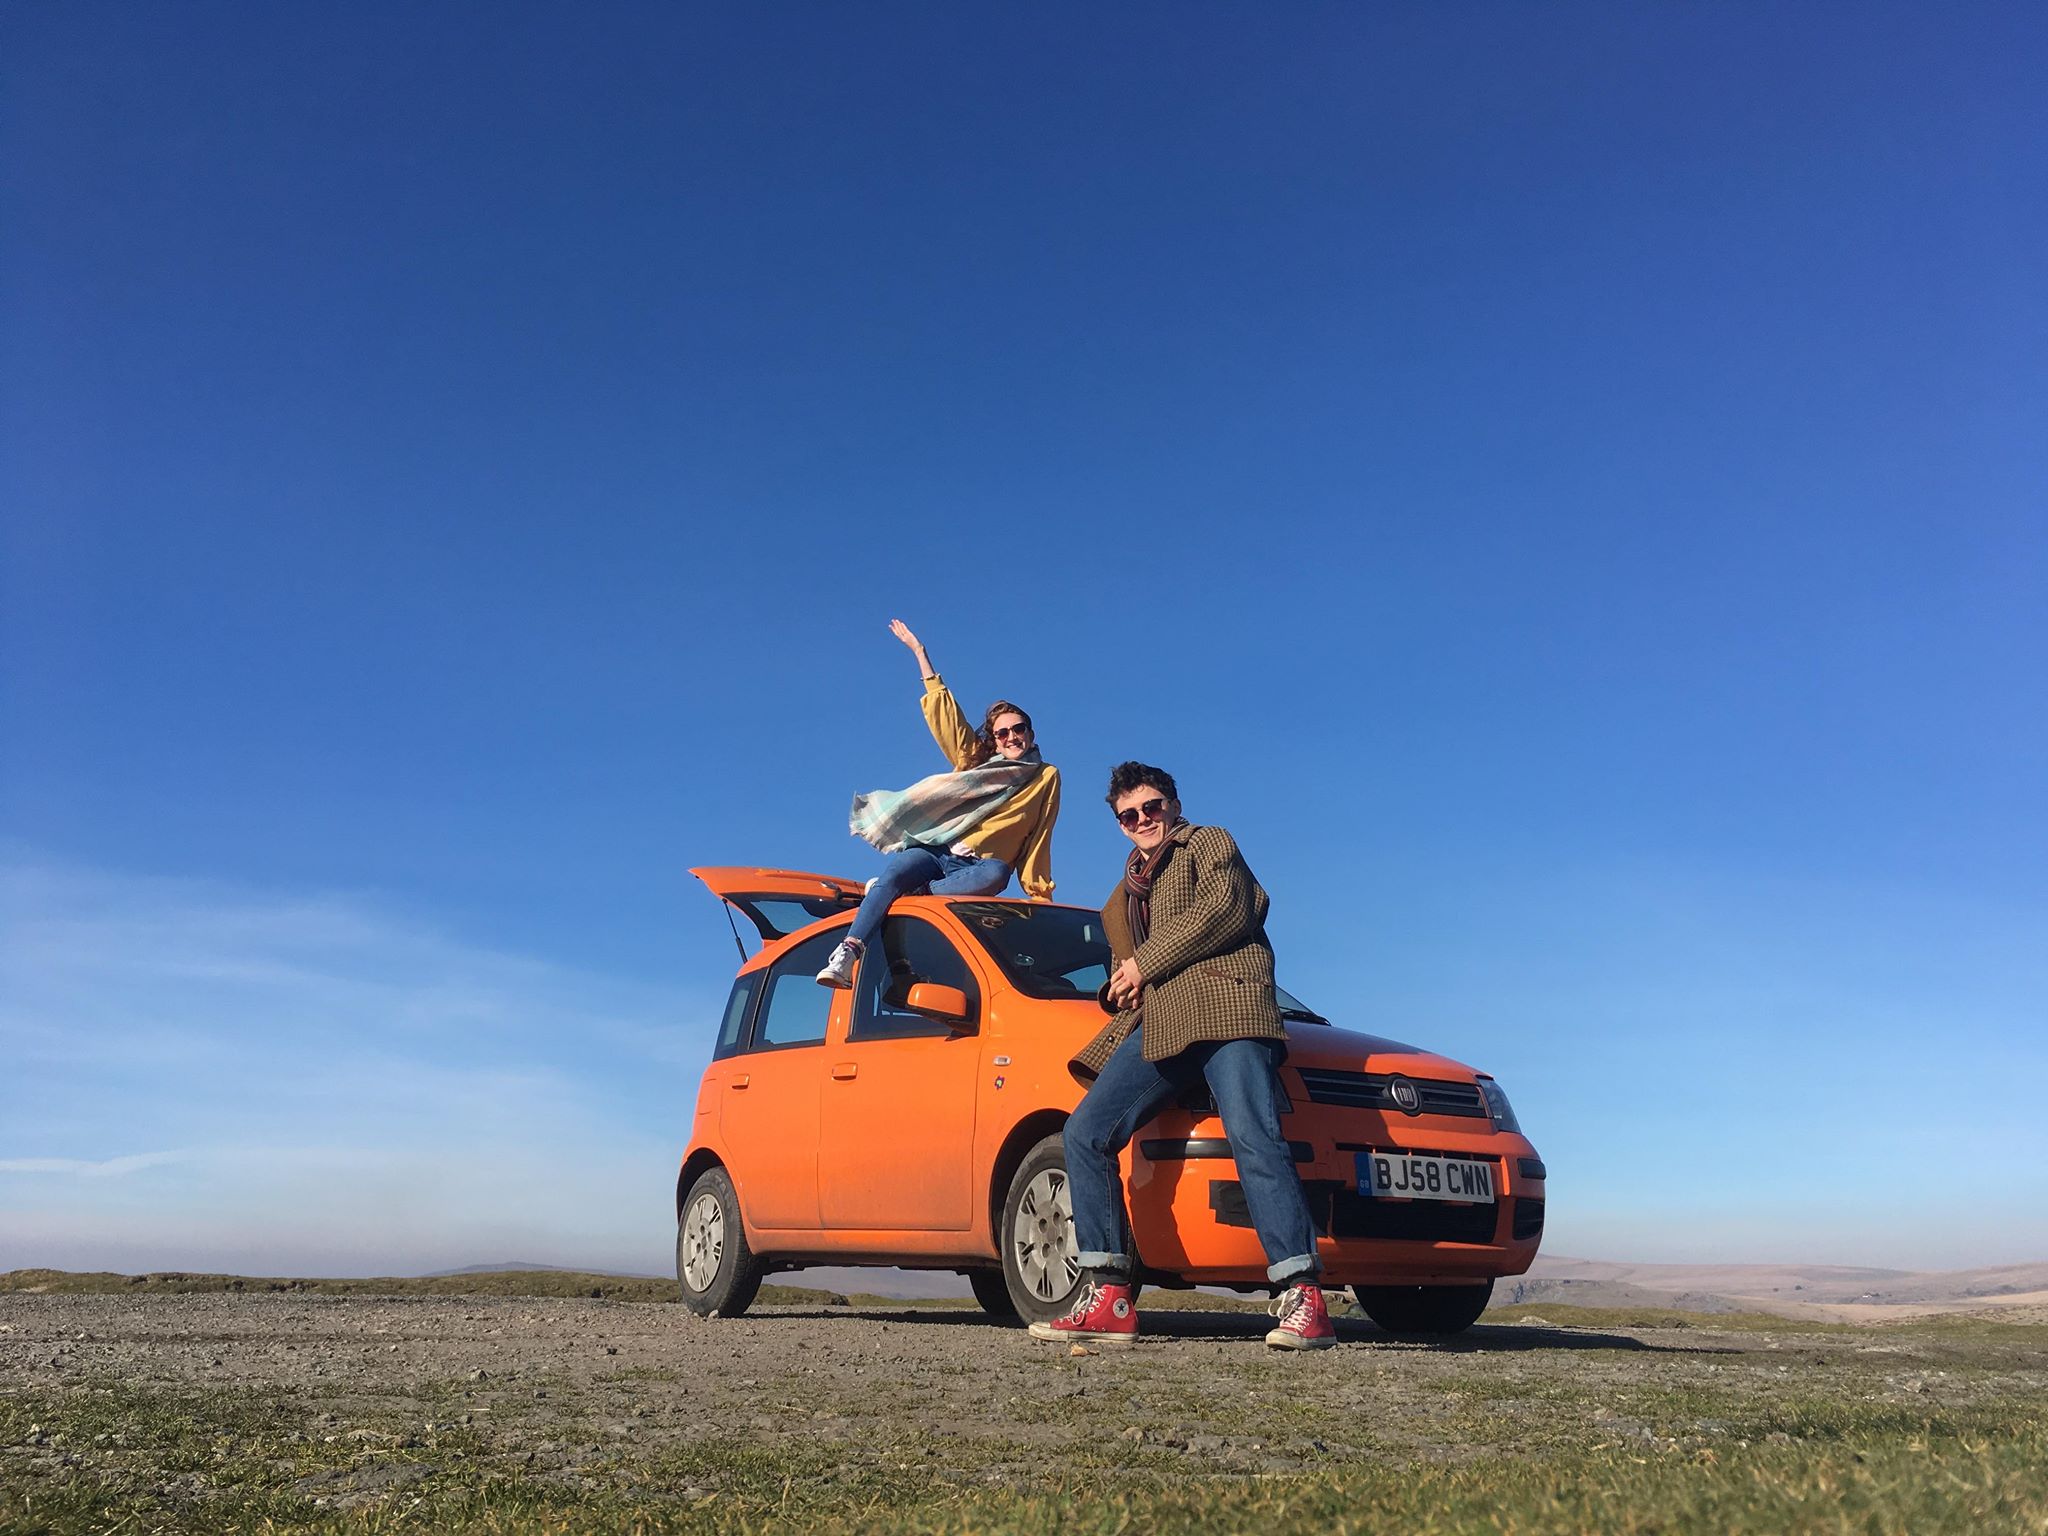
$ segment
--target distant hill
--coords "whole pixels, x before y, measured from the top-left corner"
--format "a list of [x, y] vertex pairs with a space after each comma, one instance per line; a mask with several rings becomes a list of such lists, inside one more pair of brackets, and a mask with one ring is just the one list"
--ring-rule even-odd
[[[1633, 1263], [1541, 1255], [1528, 1275], [1503, 1279], [1495, 1285], [1493, 1305], [1569, 1305], [1593, 1308], [1659, 1308], [1711, 1314], [1764, 1311], [1790, 1317], [1867, 1320], [2018, 1305], [2040, 1300], [2048, 1290], [2048, 1263], [1940, 1272], [1830, 1265]], [[918, 1300], [964, 1300], [972, 1294], [964, 1276], [948, 1271], [918, 1271], [883, 1267], [815, 1266], [774, 1276], [776, 1284], [826, 1292]], [[442, 1272], [436, 1279], [499, 1273], [549, 1271], [551, 1266], [506, 1261]]]
[[[1967, 1313], [2016, 1322], [2048, 1321], [2048, 1262], [1954, 1271], [1913, 1271], [1840, 1266], [1631, 1264], [1545, 1255], [1526, 1276], [1504, 1278], [1494, 1286], [1494, 1307], [1539, 1305], [1607, 1309], [1661, 1309], [1709, 1314], [1767, 1312], [1790, 1318], [1852, 1322], [1886, 1322], [1943, 1313]], [[130, 1275], [27, 1269], [0, 1274], [0, 1292], [193, 1293], [236, 1291], [342, 1295], [450, 1295], [551, 1296], [670, 1302], [679, 1299], [674, 1278], [609, 1271], [574, 1271], [526, 1261], [498, 1261], [413, 1277], [353, 1278], [255, 1277], [179, 1272]], [[796, 1305], [845, 1305], [848, 1298], [943, 1304], [967, 1301], [971, 1294], [964, 1277], [950, 1272], [820, 1265], [775, 1276], [762, 1293], [763, 1302]], [[1217, 1299], [1205, 1290], [1181, 1299], [1155, 1292], [1150, 1305], [1207, 1304]]]
[[815, 1266], [775, 1275], [775, 1283], [844, 1292], [854, 1291], [908, 1299], [969, 1299], [973, 1294], [965, 1276], [951, 1271], [922, 1271], [887, 1268]]
[[1851, 1266], [1731, 1264], [1634, 1264], [1541, 1255], [1528, 1275], [1498, 1283], [1495, 1303], [1556, 1302], [1602, 1307], [1652, 1304], [1705, 1312], [1764, 1310], [1787, 1315], [1861, 1320], [1949, 1311], [1975, 1311], [2035, 1303], [2048, 1294], [2048, 1262], [1953, 1271], [1915, 1271]]
[[[310, 1277], [262, 1277], [175, 1271], [134, 1274], [23, 1269], [0, 1273], [0, 1294], [86, 1294], [187, 1295], [230, 1293], [318, 1296], [442, 1296], [547, 1297], [639, 1302], [680, 1303], [679, 1289], [675, 1280], [559, 1270], [537, 1264], [511, 1269], [487, 1266], [468, 1272], [419, 1277], [328, 1278]], [[766, 1284], [759, 1298], [766, 1305], [844, 1306], [864, 1300], [819, 1289]], [[903, 1298], [874, 1296], [865, 1299], [895, 1303]]]
[[549, 1272], [599, 1275], [622, 1278], [647, 1279], [664, 1279], [668, 1277], [644, 1272], [617, 1271], [592, 1268], [567, 1269], [563, 1266], [521, 1261], [505, 1261], [472, 1265], [432, 1272], [418, 1278], [437, 1279], [461, 1276], [521, 1272]]
[[1759, 1309], [1756, 1302], [1701, 1291], [1667, 1291], [1626, 1283], [1585, 1278], [1555, 1278], [1524, 1276], [1501, 1279], [1495, 1284], [1491, 1305], [1495, 1307], [1536, 1304], [1595, 1308], [1655, 1308], [1704, 1313], [1752, 1312]]
[[556, 1270], [538, 1266], [513, 1271], [488, 1270], [431, 1277], [272, 1277], [177, 1271], [131, 1274], [24, 1269], [0, 1273], [0, 1293], [106, 1294], [198, 1294], [232, 1292], [344, 1296], [355, 1295], [443, 1295], [549, 1296], [642, 1301], [676, 1300], [677, 1288], [675, 1281]]

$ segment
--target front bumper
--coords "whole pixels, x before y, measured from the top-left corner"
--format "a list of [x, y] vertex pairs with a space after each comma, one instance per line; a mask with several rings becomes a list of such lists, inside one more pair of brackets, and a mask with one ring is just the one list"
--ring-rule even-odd
[[[1324, 1280], [1332, 1284], [1469, 1283], [1527, 1272], [1540, 1246], [1545, 1208], [1543, 1164], [1525, 1137], [1493, 1130], [1490, 1123], [1426, 1115], [1413, 1117], [1303, 1105], [1283, 1121], [1318, 1233]], [[1134, 1235], [1143, 1265], [1197, 1283], [1263, 1283], [1267, 1261], [1254, 1232], [1219, 1118], [1173, 1111], [1144, 1128], [1129, 1151], [1124, 1175]], [[1494, 1203], [1377, 1199], [1357, 1193], [1356, 1158], [1364, 1152], [1434, 1153], [1489, 1162], [1494, 1169]]]

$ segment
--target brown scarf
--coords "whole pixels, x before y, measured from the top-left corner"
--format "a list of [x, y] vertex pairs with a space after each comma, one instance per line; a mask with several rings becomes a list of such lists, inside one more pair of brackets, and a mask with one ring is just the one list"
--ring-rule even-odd
[[1127, 863], [1125, 878], [1127, 897], [1127, 918], [1134, 948], [1149, 939], [1150, 913], [1150, 894], [1155, 880], [1169, 860], [1176, 846], [1174, 834], [1188, 823], [1185, 817], [1176, 820], [1163, 841], [1149, 856], [1135, 847]]

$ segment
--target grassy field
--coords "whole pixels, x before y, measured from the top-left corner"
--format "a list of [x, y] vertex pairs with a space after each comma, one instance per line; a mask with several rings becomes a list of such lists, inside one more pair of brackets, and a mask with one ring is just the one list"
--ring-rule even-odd
[[[206, 1384], [204, 1350], [178, 1369], [67, 1373], [60, 1383], [11, 1369], [0, 1386], [0, 1528], [10, 1532], [763, 1532], [1663, 1532], [2048, 1533], [2048, 1329], [1960, 1319], [1879, 1329], [1739, 1318], [1512, 1308], [1454, 1343], [1400, 1342], [1348, 1324], [1346, 1348], [1307, 1360], [1267, 1353], [1242, 1317], [1183, 1314], [1178, 1334], [1121, 1354], [1078, 1358], [921, 1303], [820, 1310], [815, 1299], [757, 1322], [687, 1324], [688, 1364], [633, 1365], [637, 1338], [673, 1339], [674, 1311], [588, 1299], [586, 1287], [537, 1319], [549, 1339], [587, 1323], [599, 1368], [519, 1375], [517, 1388], [383, 1365], [385, 1345], [363, 1345], [361, 1369], [331, 1385], [286, 1375], [264, 1386]], [[512, 1317], [426, 1292], [410, 1308], [426, 1334]], [[286, 1336], [221, 1310], [219, 1333], [252, 1350]], [[136, 1328], [193, 1324], [165, 1299], [125, 1310]], [[0, 1301], [0, 1322], [22, 1333], [47, 1315]], [[517, 1298], [555, 1279], [487, 1276]]]
[[[221, 1274], [170, 1272], [129, 1275], [113, 1273], [25, 1269], [0, 1273], [0, 1293], [133, 1296], [239, 1294], [346, 1296], [473, 1296], [582, 1298], [653, 1303], [679, 1302], [678, 1285], [670, 1279], [550, 1270], [513, 1270], [431, 1277], [325, 1278], [248, 1277]], [[855, 1298], [817, 1290], [768, 1284], [761, 1288], [761, 1305], [829, 1304], [852, 1305]], [[861, 1296], [861, 1302], [879, 1302], [886, 1298]]]
[[[76, 1295], [279, 1295], [441, 1297], [472, 1296], [583, 1298], [617, 1301], [680, 1304], [679, 1286], [671, 1279], [550, 1270], [511, 1270], [433, 1277], [314, 1278], [254, 1277], [206, 1273], [166, 1272], [139, 1274], [22, 1269], [0, 1273], [0, 1293]], [[970, 1298], [925, 1298], [914, 1301], [870, 1293], [843, 1293], [770, 1283], [761, 1286], [756, 1305], [764, 1307], [795, 1306], [977, 1308]], [[1144, 1305], [1157, 1309], [1264, 1310], [1264, 1302], [1191, 1291], [1147, 1291]]]

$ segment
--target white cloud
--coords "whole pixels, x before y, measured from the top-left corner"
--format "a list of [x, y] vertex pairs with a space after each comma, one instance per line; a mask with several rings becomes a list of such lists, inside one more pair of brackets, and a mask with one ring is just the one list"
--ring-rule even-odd
[[174, 1162], [187, 1155], [174, 1150], [114, 1157], [98, 1160], [71, 1158], [0, 1158], [0, 1173], [67, 1175], [92, 1178], [116, 1177]]
[[[141, 879], [16, 862], [0, 873], [0, 1171], [0, 1265], [385, 1272], [530, 1256], [643, 1268], [673, 1240], [668, 1200], [724, 984], [689, 991], [594, 974], [466, 942], [363, 897], [267, 894], [213, 883]], [[127, 1153], [137, 1142], [180, 1151]]]

